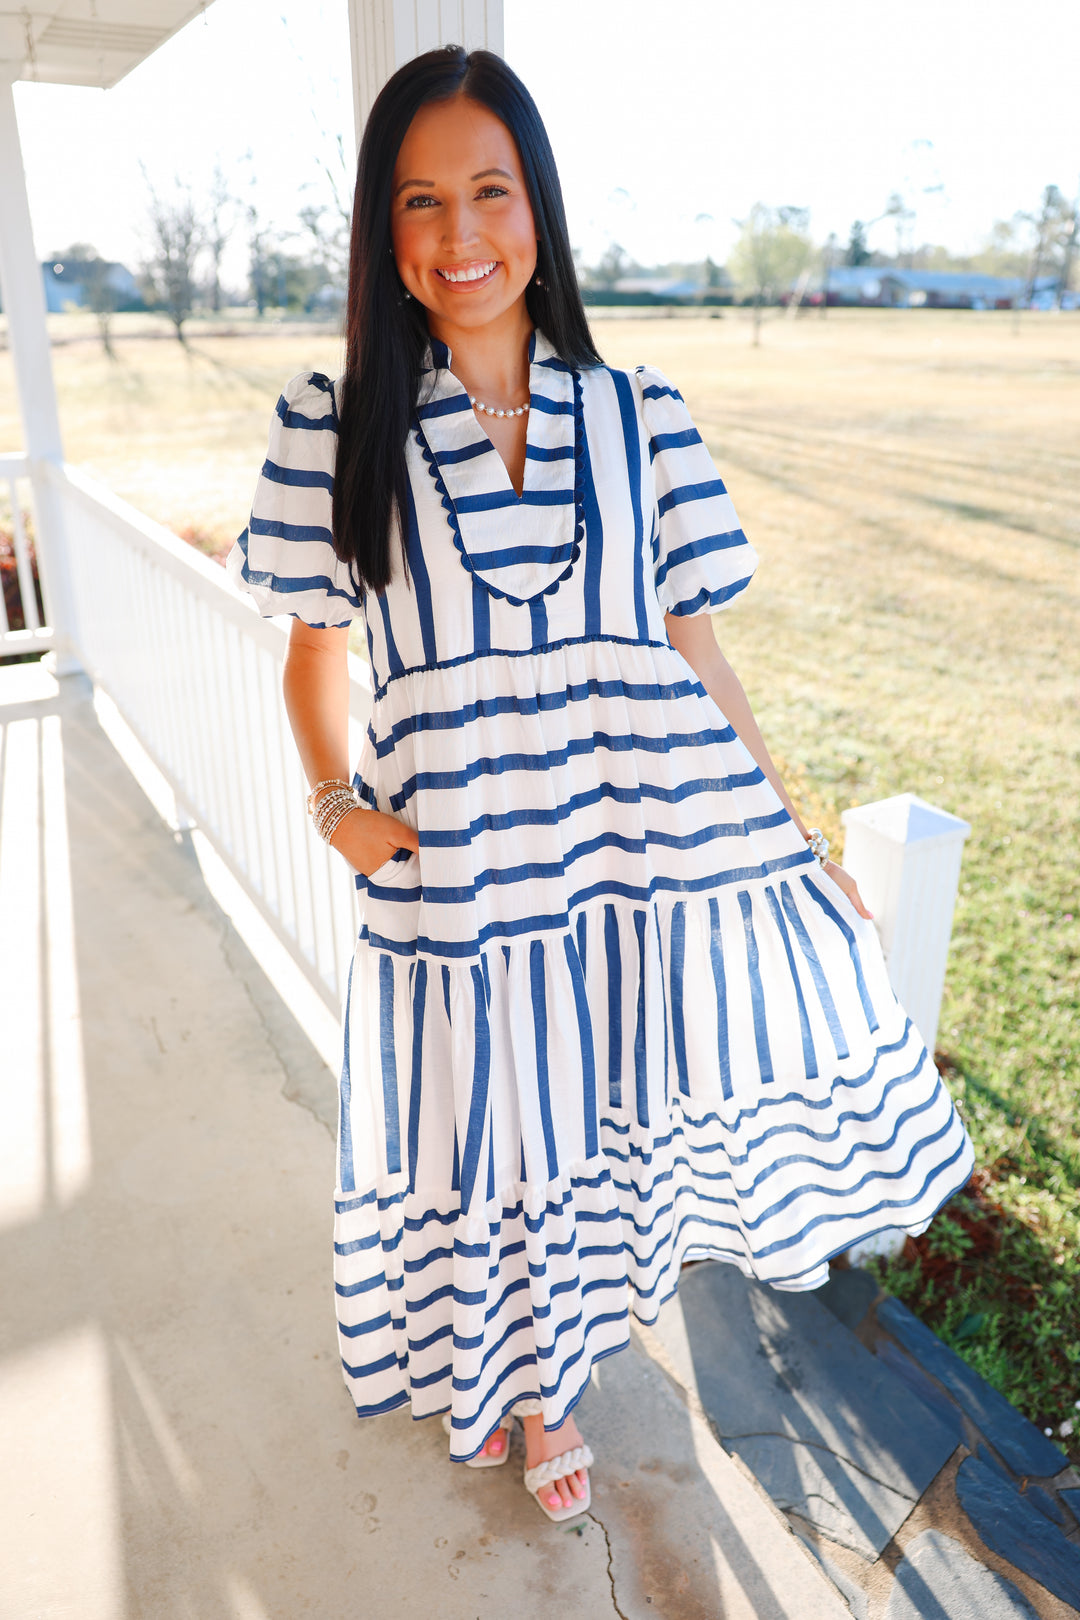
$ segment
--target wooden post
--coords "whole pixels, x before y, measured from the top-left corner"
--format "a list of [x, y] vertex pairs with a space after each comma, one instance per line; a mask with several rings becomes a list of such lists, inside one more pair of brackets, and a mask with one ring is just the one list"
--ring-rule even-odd
[[369, 110], [382, 85], [400, 65], [417, 55], [442, 45], [459, 44], [468, 49], [484, 48], [501, 55], [504, 49], [503, 0], [349, 0], [349, 12], [356, 143], [358, 147]]

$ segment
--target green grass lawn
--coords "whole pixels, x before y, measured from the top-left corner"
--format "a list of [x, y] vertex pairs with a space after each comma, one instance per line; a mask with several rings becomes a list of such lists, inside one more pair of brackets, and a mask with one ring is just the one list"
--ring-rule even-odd
[[[757, 350], [742, 317], [728, 310], [721, 319], [596, 319], [597, 341], [609, 362], [659, 364], [683, 390], [763, 560], [757, 581], [735, 611], [717, 617], [717, 635], [748, 688], [766, 734], [809, 816], [839, 841], [844, 807], [910, 790], [970, 821], [939, 1037], [939, 1060], [978, 1148], [976, 1181], [884, 1278], [972, 1364], [1044, 1428], [1080, 1418], [1080, 1106], [1076, 1095], [1080, 945], [1077, 816], [1080, 799], [1080, 504], [1080, 317], [857, 311], [767, 322]], [[230, 337], [193, 331], [191, 350], [143, 336], [120, 340], [115, 365], [72, 323], [55, 360], [69, 458], [90, 464], [121, 494], [213, 552], [243, 525], [277, 390], [301, 368], [338, 369], [341, 345], [333, 334], [290, 329]], [[18, 445], [18, 427], [0, 353], [0, 444]]]

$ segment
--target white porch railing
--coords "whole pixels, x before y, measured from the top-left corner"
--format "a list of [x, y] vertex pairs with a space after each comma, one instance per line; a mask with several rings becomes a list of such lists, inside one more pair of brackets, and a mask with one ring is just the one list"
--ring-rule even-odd
[[[311, 830], [304, 803], [306, 787], [281, 697], [280, 671], [287, 635], [284, 621], [263, 619], [233, 588], [221, 568], [74, 467], [50, 467], [46, 473], [62, 507], [80, 657], [89, 676], [103, 688], [173, 790], [181, 809], [209, 840], [329, 1005], [337, 1011], [343, 998], [357, 927], [354, 883], [348, 868]], [[372, 700], [365, 664], [350, 657], [350, 751], [356, 759]]]
[[0, 455], [0, 526], [5, 526], [5, 516], [10, 518], [16, 576], [18, 584], [18, 604], [22, 617], [22, 627], [11, 625], [4, 591], [0, 588], [0, 656], [41, 652], [53, 646], [53, 633], [48, 624], [42, 622], [34, 576], [34, 562], [24, 517], [24, 502], [29, 505], [31, 492], [29, 458], [22, 454]]

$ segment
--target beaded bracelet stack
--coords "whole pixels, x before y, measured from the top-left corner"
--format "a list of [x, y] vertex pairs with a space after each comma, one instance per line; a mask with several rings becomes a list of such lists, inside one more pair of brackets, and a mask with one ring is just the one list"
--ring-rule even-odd
[[823, 868], [828, 863], [830, 843], [824, 836], [821, 830], [817, 828], [809, 828], [807, 832], [807, 842], [813, 854]]
[[316, 831], [329, 844], [334, 833], [346, 816], [361, 806], [352, 784], [341, 779], [326, 779], [315, 784], [307, 798], [307, 807]]

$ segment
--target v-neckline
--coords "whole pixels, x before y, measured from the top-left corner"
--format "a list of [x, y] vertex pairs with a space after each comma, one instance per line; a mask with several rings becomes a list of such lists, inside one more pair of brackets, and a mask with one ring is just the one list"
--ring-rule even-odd
[[[530, 409], [526, 412], [525, 425], [525, 450], [521, 492], [517, 491], [503, 456], [490, 436], [484, 423], [470, 403], [470, 408], [477, 426], [499, 464], [508, 490], [512, 493], [519, 506], [523, 503], [529, 481], [530, 451], [530, 426], [533, 416], [532, 403], [534, 394], [533, 383], [533, 370], [537, 345], [537, 332], [535, 328], [530, 334], [528, 352]], [[436, 366], [450, 378], [468, 401], [470, 396], [465, 386], [452, 370], [452, 349], [434, 338], [431, 342], [432, 357]]]
[[583, 527], [584, 438], [580, 378], [558, 356], [542, 332], [534, 331], [530, 339], [530, 409], [526, 432], [526, 455], [521, 494], [515, 489], [505, 462], [474, 412], [463, 384], [450, 369], [452, 356], [446, 345], [432, 339], [414, 425], [415, 438], [439, 493], [463, 566], [493, 594], [521, 604], [554, 590], [569, 573], [578, 554]]
[[522, 487], [520, 491], [516, 489], [510, 470], [501, 451], [483, 423], [478, 422], [489, 442], [493, 454], [497, 457], [502, 468], [507, 484], [520, 505], [524, 498], [530, 458], [528, 453], [529, 449], [528, 429], [531, 410], [526, 413], [525, 428], [525, 450], [522, 469]]

